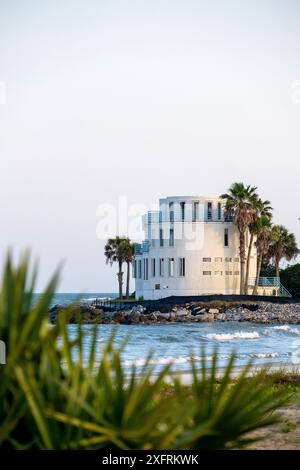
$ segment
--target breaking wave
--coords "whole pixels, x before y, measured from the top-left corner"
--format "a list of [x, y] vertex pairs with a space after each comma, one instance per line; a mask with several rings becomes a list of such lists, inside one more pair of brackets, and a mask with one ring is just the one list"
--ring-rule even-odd
[[294, 327], [294, 328], [289, 325], [278, 325], [280, 326], [275, 326], [271, 328], [274, 330], [278, 330], [286, 332], [291, 335], [296, 336], [300, 336], [300, 330]]
[[272, 353], [252, 353], [251, 352], [250, 357], [257, 358], [271, 358], [278, 357], [278, 353], [274, 352]]
[[260, 336], [258, 332], [244, 332], [240, 331], [242, 332], [228, 333], [214, 333], [206, 335], [206, 338], [219, 341], [226, 341], [234, 339], [252, 339], [259, 338]]

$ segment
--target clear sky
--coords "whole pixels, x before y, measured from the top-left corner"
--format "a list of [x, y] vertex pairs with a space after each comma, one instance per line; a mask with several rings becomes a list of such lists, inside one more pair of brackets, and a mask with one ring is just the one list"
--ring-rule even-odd
[[60, 291], [108, 292], [117, 291], [115, 269], [105, 266], [102, 241], [96, 237], [97, 209], [102, 203], [116, 203], [120, 195], [128, 198], [128, 203], [151, 205], [160, 197], [171, 195], [210, 195], [223, 193], [234, 180], [259, 186], [262, 197], [270, 199], [274, 208], [274, 222], [284, 224], [300, 238], [300, 181], [300, 2], [296, 0], [217, 1], [183, 0], [0, 0], [0, 215], [1, 221], [0, 240], [1, 256], [9, 245], [17, 251], [29, 246], [40, 261], [40, 289], [60, 261], [65, 260]]

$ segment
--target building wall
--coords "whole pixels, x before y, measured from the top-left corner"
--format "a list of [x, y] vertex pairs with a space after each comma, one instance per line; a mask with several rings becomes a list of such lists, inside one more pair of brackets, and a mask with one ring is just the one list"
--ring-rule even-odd
[[[239, 241], [238, 230], [232, 222], [224, 221], [223, 210], [220, 218], [220, 211], [219, 202], [223, 205], [223, 201], [218, 198], [182, 197], [172, 197], [160, 200], [160, 215], [151, 214], [145, 218], [144, 223], [145, 234], [148, 239], [148, 243], [143, 253], [135, 257], [135, 265], [138, 271], [138, 263], [141, 262], [141, 279], [136, 271], [136, 298], [143, 297], [147, 299], [156, 299], [173, 295], [229, 294], [238, 294], [240, 282]], [[254, 246], [250, 267], [250, 277], [255, 277], [256, 271], [256, 250]], [[184, 258], [185, 268], [185, 276], [180, 276], [180, 258]], [[169, 202], [174, 204], [174, 222], [170, 222], [170, 215]], [[164, 276], [159, 275], [159, 261], [164, 258]], [[169, 265], [169, 259], [174, 259], [174, 273], [170, 276]], [[174, 229], [174, 246], [170, 246], [170, 229]], [[180, 202], [185, 202], [184, 220], [180, 220], [182, 216]], [[160, 230], [164, 230], [163, 246], [160, 246]], [[225, 228], [228, 232], [228, 246], [225, 246]], [[155, 277], [152, 271], [152, 262], [155, 258]], [[194, 207], [198, 209], [196, 218], [193, 211]], [[148, 277], [145, 271], [148, 258]], [[208, 212], [208, 203], [212, 205]], [[198, 202], [198, 206], [194, 206], [194, 202]]]

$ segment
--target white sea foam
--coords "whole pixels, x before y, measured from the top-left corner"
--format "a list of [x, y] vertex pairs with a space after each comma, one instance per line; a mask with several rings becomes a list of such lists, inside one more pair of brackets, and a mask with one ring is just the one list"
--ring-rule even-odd
[[278, 357], [278, 353], [274, 352], [272, 353], [251, 353], [250, 356], [254, 358], [271, 358]]
[[274, 329], [287, 332], [289, 334], [295, 336], [300, 336], [300, 330], [296, 328], [293, 328], [289, 325], [282, 325], [278, 326], [275, 326], [271, 328]]
[[279, 325], [281, 326], [276, 326], [272, 327], [273, 329], [286, 331], [290, 329], [290, 326], [288, 325]]
[[234, 339], [252, 339], [259, 338], [259, 336], [260, 336], [258, 332], [244, 332], [240, 331], [242, 332], [230, 333], [224, 333], [217, 334], [212, 333], [205, 336], [209, 339], [220, 341], [226, 341]]
[[[187, 357], [179, 357], [175, 358], [171, 357], [164, 357], [160, 358], [152, 359], [148, 362], [148, 364], [153, 365], [159, 365], [178, 364], [182, 364], [187, 363], [190, 359]], [[134, 365], [138, 367], [144, 366], [147, 362], [146, 359], [138, 359], [134, 360], [127, 360], [123, 363], [126, 367]]]
[[[192, 358], [196, 361], [200, 361], [204, 358], [201, 356], [197, 356], [193, 355], [195, 356], [175, 357], [168, 357], [154, 358], [149, 361], [148, 364], [153, 365], [158, 365], [179, 364], [184, 364], [190, 362]], [[135, 360], [128, 360], [124, 361], [124, 365], [127, 367], [134, 365], [138, 367], [142, 367], [146, 364], [146, 360], [144, 359], [137, 359]], [[218, 355], [219, 360], [220, 359], [225, 359], [229, 358], [229, 355]], [[205, 356], [206, 361], [211, 361], [214, 357], [210, 355], [209, 356]]]

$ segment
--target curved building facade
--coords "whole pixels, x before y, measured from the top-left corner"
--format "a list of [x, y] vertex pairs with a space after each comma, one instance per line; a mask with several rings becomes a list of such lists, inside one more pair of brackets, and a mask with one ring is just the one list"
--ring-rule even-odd
[[[135, 255], [133, 265], [133, 275], [135, 279], [136, 298], [157, 299], [174, 295], [184, 296], [210, 294], [239, 294], [240, 282], [239, 234], [236, 226], [229, 220], [224, 218], [224, 201], [218, 197], [179, 196], [160, 199], [158, 211], [147, 213], [143, 218], [143, 227], [145, 234], [145, 240], [141, 243], [135, 245]], [[254, 245], [250, 262], [250, 278], [254, 278], [256, 274], [256, 249]], [[249, 237], [247, 233], [246, 238], [246, 248]]]

